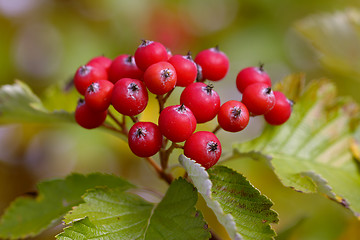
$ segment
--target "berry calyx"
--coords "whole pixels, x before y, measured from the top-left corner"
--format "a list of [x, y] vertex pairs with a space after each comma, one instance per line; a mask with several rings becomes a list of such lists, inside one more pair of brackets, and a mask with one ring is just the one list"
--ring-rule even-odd
[[143, 75], [143, 71], [138, 68], [135, 62], [135, 60], [133, 56], [126, 54], [122, 54], [117, 57], [113, 60], [108, 72], [110, 82], [116, 83], [119, 79], [124, 78], [131, 78], [135, 79], [142, 80]]
[[88, 88], [85, 93], [85, 100], [88, 106], [91, 108], [95, 111], [103, 111], [107, 110], [111, 103], [112, 94], [113, 88], [113, 84], [107, 80], [99, 80], [94, 82], [88, 87]]
[[84, 95], [87, 89], [91, 83], [96, 81], [99, 80], [103, 80], [108, 78], [108, 75], [104, 67], [101, 66], [97, 64], [92, 64], [94, 65], [84, 65], [78, 68], [75, 74], [74, 79], [74, 84], [78, 92], [82, 95]]
[[220, 98], [217, 92], [214, 90], [212, 85], [207, 85], [201, 82], [196, 82], [189, 85], [185, 88], [181, 94], [180, 99], [180, 103], [190, 108], [194, 115], [198, 123], [204, 123], [209, 121], [213, 119], [217, 114], [220, 108]]
[[238, 90], [242, 93], [243, 93], [246, 87], [252, 84], [257, 83], [263, 83], [267, 85], [269, 87], [271, 87], [271, 80], [269, 76], [265, 71], [262, 64], [261, 63], [259, 67], [248, 67], [241, 70], [238, 74], [236, 80], [236, 85]]
[[103, 111], [95, 111], [88, 107], [86, 103], [83, 99], [80, 99], [77, 105], [75, 112], [75, 119], [78, 124], [82, 127], [88, 129], [93, 129], [98, 127], [102, 125], [106, 118], [107, 114], [107, 110]]
[[115, 83], [113, 90], [111, 102], [114, 108], [120, 113], [124, 115], [131, 116], [136, 115], [140, 113], [146, 108], [148, 101], [148, 94], [145, 86], [143, 82], [139, 80], [135, 79], [127, 78], [123, 78]]
[[258, 115], [262, 115], [267, 113], [274, 107], [275, 103], [275, 96], [273, 92], [270, 87], [266, 84], [262, 83], [256, 83], [250, 85], [244, 90], [242, 98], [242, 102], [247, 108], [251, 114], [255, 116]]
[[206, 131], [198, 131], [190, 136], [186, 141], [184, 147], [184, 155], [189, 158], [192, 159], [201, 165], [206, 169], [211, 167], [216, 164], [220, 157], [222, 152], [221, 144], [219, 140], [216, 135], [210, 132]]
[[168, 60], [168, 52], [167, 50], [161, 43], [153, 41], [146, 40], [142, 40], [142, 42], [135, 52], [134, 56], [137, 67], [143, 71], [144, 71], [151, 65], [157, 63], [157, 62], [166, 61]]
[[191, 134], [195, 131], [196, 127], [196, 120], [192, 112], [189, 108], [182, 104], [183, 105], [176, 105], [167, 107], [161, 112], [158, 120], [158, 124], [161, 132], [165, 137], [174, 142], [182, 142], [189, 138]]
[[202, 70], [202, 80], [206, 79], [214, 81], [218, 81], [224, 78], [226, 75], [228, 71], [229, 67], [229, 62], [228, 58], [224, 52], [220, 51], [218, 47], [214, 47], [216, 48], [212, 48], [204, 50], [198, 53], [195, 58], [194, 61], [201, 66]]
[[162, 144], [162, 136], [159, 127], [155, 124], [151, 122], [136, 122], [130, 129], [128, 135], [128, 143], [131, 150], [136, 156], [143, 157], [148, 157], [152, 156], [157, 153], [160, 149]]
[[217, 119], [220, 126], [222, 128], [226, 131], [233, 132], [238, 132], [242, 130], [248, 125], [249, 119], [249, 113], [245, 105], [239, 101], [234, 100], [230, 100], [223, 104], [220, 108]]
[[176, 71], [177, 75], [177, 79], [176, 86], [186, 87], [187, 86], [195, 81], [197, 76], [197, 68], [195, 62], [192, 60], [191, 55], [181, 56], [183, 55], [174, 55], [167, 61], [173, 65]]
[[264, 116], [266, 122], [272, 125], [280, 125], [284, 123], [290, 118], [292, 110], [292, 102], [286, 98], [286, 97], [283, 93], [278, 91], [274, 91], [275, 99], [275, 104], [273, 108], [267, 113]]
[[159, 62], [152, 65], [147, 69], [146, 70], [144, 74], [144, 81], [146, 86], [150, 92], [157, 95], [161, 95], [166, 93], [173, 89], [175, 87], [177, 80], [177, 76], [175, 68], [169, 63], [167, 62]]

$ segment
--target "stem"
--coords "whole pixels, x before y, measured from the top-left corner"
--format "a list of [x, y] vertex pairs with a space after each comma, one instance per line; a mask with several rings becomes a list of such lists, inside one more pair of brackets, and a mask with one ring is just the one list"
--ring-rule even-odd
[[217, 127], [211, 132], [215, 134], [221, 129], [220, 125], [215, 126]]
[[122, 134], [124, 134], [124, 132], [123, 131], [116, 128], [112, 126], [105, 123], [103, 123], [102, 126], [113, 131], [118, 132]]
[[164, 97], [163, 99], [164, 105], [165, 103], [170, 96], [172, 92], [173, 92], [175, 88], [174, 88], [168, 92]]
[[158, 100], [159, 106], [159, 113], [161, 113], [164, 108], [165, 102], [163, 96], [164, 95], [157, 95], [156, 99]]
[[139, 122], [138, 118], [134, 116], [129, 116], [134, 123], [135, 123]]
[[160, 166], [150, 157], [146, 157], [145, 159], [150, 163], [155, 170], [159, 176], [160, 178], [164, 179], [167, 183], [171, 184], [172, 180], [173, 182], [173, 178], [170, 174], [166, 174]]
[[213, 230], [210, 230], [211, 236], [210, 240], [221, 240], [221, 238], [216, 234], [215, 234]]

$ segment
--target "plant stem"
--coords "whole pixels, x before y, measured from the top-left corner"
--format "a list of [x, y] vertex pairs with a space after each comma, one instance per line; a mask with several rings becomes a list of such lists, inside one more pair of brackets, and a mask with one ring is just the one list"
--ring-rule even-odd
[[156, 99], [158, 100], [159, 106], [159, 113], [161, 113], [164, 108], [165, 102], [163, 98], [163, 95], [157, 95]]
[[217, 127], [211, 132], [215, 134], [221, 129], [220, 125], [215, 126]]
[[112, 126], [105, 123], [103, 123], [102, 126], [113, 131], [118, 132], [122, 134], [123, 134], [123, 131], [116, 128]]
[[161, 167], [150, 157], [146, 157], [145, 159], [151, 164], [159, 176], [161, 178], [167, 182], [169, 185], [173, 181], [173, 177], [169, 174], [165, 173]]

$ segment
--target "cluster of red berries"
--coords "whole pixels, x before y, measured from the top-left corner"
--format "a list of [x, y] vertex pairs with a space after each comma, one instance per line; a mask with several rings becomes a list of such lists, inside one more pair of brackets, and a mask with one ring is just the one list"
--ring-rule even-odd
[[164, 144], [164, 140], [169, 140], [174, 143], [185, 142], [183, 149], [186, 156], [196, 161], [206, 168], [213, 166], [219, 159], [222, 151], [220, 142], [213, 132], [205, 131], [195, 131], [197, 124], [208, 122], [217, 116], [219, 127], [227, 131], [236, 132], [243, 130], [248, 124], [250, 115], [264, 115], [267, 122], [276, 125], [284, 123], [291, 115], [291, 104], [281, 92], [272, 92], [270, 79], [262, 67], [251, 67], [240, 70], [236, 80], [237, 89], [243, 94], [242, 102], [233, 99], [221, 105], [219, 96], [212, 84], [205, 84], [204, 80], [217, 81], [223, 79], [227, 74], [229, 67], [229, 61], [226, 55], [216, 47], [200, 51], [193, 60], [190, 54], [184, 55], [172, 55], [161, 43], [144, 40], [136, 50], [134, 56], [125, 54], [117, 57], [113, 60], [102, 56], [93, 58], [85, 65], [79, 68], [74, 77], [74, 84], [79, 93], [84, 96], [84, 100], [80, 100], [75, 112], [75, 118], [78, 124], [85, 128], [90, 129], [98, 127], [104, 123], [110, 105], [122, 115], [133, 117], [139, 114], [146, 108], [148, 101], [148, 91], [157, 96], [158, 100], [164, 104], [166, 100], [175, 87], [184, 87], [180, 97], [179, 105], [165, 107], [160, 105], [160, 112], [157, 124], [150, 122], [135, 122], [128, 132], [128, 144], [134, 154], [141, 157], [149, 157], [160, 151]]

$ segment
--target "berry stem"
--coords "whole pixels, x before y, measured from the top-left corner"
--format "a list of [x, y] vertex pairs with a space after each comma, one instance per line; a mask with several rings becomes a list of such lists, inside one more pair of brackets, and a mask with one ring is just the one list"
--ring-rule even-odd
[[164, 103], [165, 105], [165, 103], [170, 96], [172, 92], [173, 92], [175, 88], [174, 88], [168, 92], [164, 97], [163, 99]]
[[159, 113], [161, 113], [164, 108], [165, 104], [164, 97], [163, 95], [157, 95], [156, 99], [158, 100], [159, 106]]
[[134, 116], [129, 116], [133, 122], [134, 123], [135, 123], [139, 122], [138, 118]]
[[155, 170], [159, 176], [161, 178], [167, 182], [170, 185], [173, 180], [173, 179], [172, 175], [165, 173], [165, 171], [155, 162], [153, 158], [149, 157], [146, 157], [145, 160], [147, 160], [152, 166]]
[[128, 129], [126, 128], [126, 124], [125, 117], [123, 114], [123, 119], [121, 123], [113, 114], [112, 114], [110, 110], [108, 110], [108, 116], [112, 119], [113, 119], [116, 124], [121, 128], [121, 133], [123, 133], [126, 137], [128, 134]]
[[220, 125], [217, 125], [213, 131], [211, 132], [215, 134], [221, 129]]
[[108, 124], [104, 123], [103, 122], [102, 126], [113, 131], [118, 132], [122, 134], [123, 134], [123, 131], [116, 128]]

